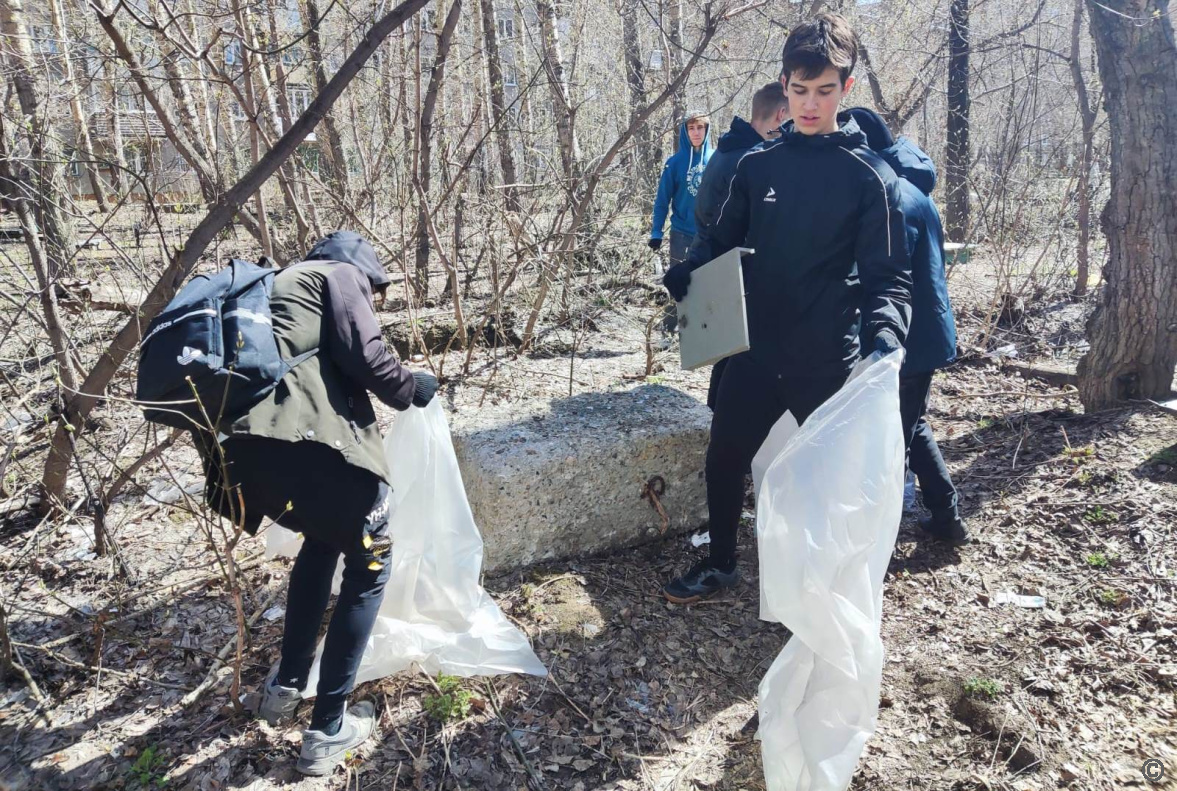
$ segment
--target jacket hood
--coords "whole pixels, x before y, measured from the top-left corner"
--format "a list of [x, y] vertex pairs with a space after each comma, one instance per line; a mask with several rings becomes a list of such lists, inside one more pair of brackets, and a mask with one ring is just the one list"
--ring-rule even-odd
[[373, 247], [365, 238], [352, 231], [338, 230], [329, 234], [317, 242], [305, 256], [304, 260], [337, 261], [354, 265], [364, 273], [374, 290], [386, 286], [391, 282], [388, 275], [381, 264]]
[[831, 133], [823, 135], [807, 135], [797, 131], [794, 122], [790, 120], [781, 128], [782, 132], [780, 141], [788, 145], [806, 146], [819, 148], [826, 147], [842, 147], [853, 148], [867, 145], [867, 137], [849, 111], [838, 113], [837, 120], [840, 128]]
[[730, 129], [719, 139], [717, 150], [722, 153], [739, 150], [746, 150], [765, 141], [756, 130], [746, 121], [738, 116], [733, 119]]
[[[687, 123], [685, 120], [680, 126], [678, 155], [688, 157], [688, 170], [695, 165], [696, 157], [700, 156], [694, 150], [691, 144], [687, 130]], [[704, 164], [708, 162], [713, 152], [713, 146], [710, 133], [710, 125], [708, 124], [701, 149], [702, 161]]]
[[908, 138], [901, 137], [896, 141], [882, 118], [871, 110], [864, 108], [853, 108], [849, 112], [866, 135], [868, 145], [886, 161], [897, 174], [929, 196], [933, 190], [936, 182], [936, 170], [929, 156]]

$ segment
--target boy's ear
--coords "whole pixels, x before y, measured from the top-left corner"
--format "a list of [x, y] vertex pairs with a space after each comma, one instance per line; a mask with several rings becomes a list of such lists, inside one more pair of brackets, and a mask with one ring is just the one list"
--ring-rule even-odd
[[852, 76], [848, 76], [844, 84], [842, 93], [843, 97], [848, 96], [855, 82], [855, 78]]
[[786, 72], [782, 71], [780, 75], [779, 80], [782, 86], [787, 90], [789, 82], [788, 76]]

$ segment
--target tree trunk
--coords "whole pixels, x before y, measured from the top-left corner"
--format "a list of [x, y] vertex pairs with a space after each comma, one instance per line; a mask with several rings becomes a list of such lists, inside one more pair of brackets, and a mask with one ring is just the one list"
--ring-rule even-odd
[[970, 132], [969, 58], [970, 54], [969, 31], [969, 0], [951, 0], [949, 45], [947, 137], [947, 155], [945, 180], [946, 198], [945, 222], [947, 235], [950, 240], [961, 242], [966, 240], [970, 221], [969, 194]]
[[[682, 0], [667, 0], [667, 31], [669, 57], [667, 61], [668, 83], [676, 81], [683, 68], [683, 57]], [[672, 99], [673, 114], [674, 144], [676, 152], [679, 138], [677, 129], [684, 119], [687, 111], [686, 104], [686, 83], [682, 82], [674, 93]]]
[[1094, 137], [1096, 121], [1096, 110], [1092, 108], [1081, 62], [1080, 38], [1083, 14], [1084, 0], [1075, 0], [1071, 36], [1070, 69], [1077, 96], [1082, 130], [1082, 141], [1077, 184], [1077, 217], [1078, 231], [1077, 254], [1077, 268], [1074, 295], [1079, 296], [1086, 294], [1088, 286], [1091, 207], [1091, 192], [1090, 181], [1094, 150]]
[[432, 153], [433, 123], [438, 100], [444, 79], [445, 67], [453, 37], [460, 16], [461, 0], [454, 0], [438, 35], [435, 58], [431, 71], [428, 85], [423, 101], [418, 123], [419, 168], [418, 172], [419, 188], [418, 212], [415, 233], [416, 246], [415, 265], [417, 294], [419, 299], [423, 299], [428, 291], [430, 240], [427, 200], [432, 180]]
[[112, 164], [110, 169], [112, 186], [117, 194], [133, 189], [133, 183], [126, 174], [127, 164], [125, 158], [125, 144], [122, 134], [121, 122], [122, 118], [121, 106], [115, 79], [115, 65], [113, 60], [104, 54], [102, 58], [104, 80], [110, 106], [110, 143], [114, 150], [111, 153]]
[[[341, 192], [341, 197], [349, 193], [349, 181], [346, 156], [341, 137], [333, 113], [328, 113], [323, 120], [325, 143], [322, 147], [323, 158], [328, 164], [328, 180]], [[305, 0], [308, 30], [307, 35], [315, 92], [320, 94], [328, 81], [324, 61], [321, 30], [323, 20], [316, 0]]]
[[1088, 0], [1090, 27], [1095, 42], [1111, 137], [1111, 195], [1101, 222], [1110, 246], [1103, 293], [1087, 328], [1090, 348], [1078, 365], [1080, 398], [1088, 412], [1109, 407], [1122, 400], [1165, 397], [1170, 391], [1177, 361], [1177, 104], [1177, 43], [1167, 0]]
[[511, 133], [511, 125], [507, 117], [502, 65], [497, 34], [497, 19], [494, 0], [480, 0], [483, 31], [483, 50], [486, 61], [490, 84], [490, 97], [493, 125], [496, 131], [496, 138], [500, 167], [504, 183], [508, 185], [505, 190], [505, 197], [509, 209], [516, 212], [520, 210], [517, 188], [513, 185], [518, 183]]
[[48, 277], [51, 282], [70, 268], [75, 254], [73, 228], [62, 205], [62, 196], [67, 194], [64, 188], [64, 160], [56, 136], [50, 132], [46, 105], [47, 95], [39, 87], [33, 75], [33, 62], [22, 0], [0, 0], [0, 48], [12, 86], [17, 96], [29, 148], [29, 161], [32, 167], [32, 185], [36, 192], [36, 212], [38, 223], [44, 234]]
[[[630, 108], [629, 121], [631, 125], [646, 104], [645, 70], [637, 24], [637, 6], [624, 0], [621, 4], [621, 12], [625, 66]], [[635, 171], [637, 188], [645, 198], [646, 203], [652, 204], [651, 182], [655, 169], [653, 160], [649, 126], [643, 123], [636, 132]]]
[[[108, 210], [106, 190], [100, 174], [95, 156], [89, 128], [81, 103], [81, 91], [71, 89], [69, 96], [71, 115], [77, 128], [76, 145], [95, 196], [95, 200], [100, 211], [104, 213]], [[66, 84], [72, 86], [77, 84], [70, 49], [71, 40], [68, 36], [64, 11], [60, 0], [50, 0], [49, 5], [51, 18], [55, 35], [62, 44], [62, 63], [65, 75], [64, 80]]]
[[536, 0], [536, 8], [541, 23], [544, 64], [549, 80], [555, 121], [566, 190], [574, 192], [579, 165], [579, 149], [575, 129], [574, 111], [566, 75], [556, 12], [552, 0]]
[[0, 178], [14, 187], [8, 199], [18, 217], [34, 270], [48, 336], [52, 347], [62, 386], [72, 391], [77, 387], [73, 364], [69, 356], [70, 344], [58, 307], [56, 283], [50, 272], [48, 258], [41, 240], [33, 200], [35, 194], [27, 172], [7, 149], [6, 139], [7, 135], [0, 116]]

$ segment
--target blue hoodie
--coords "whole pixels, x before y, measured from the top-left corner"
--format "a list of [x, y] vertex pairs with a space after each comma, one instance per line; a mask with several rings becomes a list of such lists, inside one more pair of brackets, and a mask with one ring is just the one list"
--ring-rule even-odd
[[903, 376], [928, 373], [951, 363], [956, 358], [956, 334], [954, 317], [948, 295], [943, 249], [943, 231], [940, 215], [930, 195], [936, 183], [936, 170], [928, 155], [906, 137], [894, 140], [882, 119], [872, 111], [860, 107], [849, 111], [867, 135], [869, 145], [900, 177], [900, 208], [903, 214], [912, 270], [912, 318], [905, 344], [907, 354], [901, 370]]
[[687, 131], [687, 125], [685, 121], [680, 127], [679, 150], [666, 161], [660, 180], [653, 211], [653, 220], [650, 238], [661, 239], [668, 212], [670, 212], [672, 229], [692, 236], [696, 233], [695, 214], [695, 200], [705, 170], [711, 157], [712, 149], [709, 125], [706, 131], [701, 150], [697, 152], [691, 145]]

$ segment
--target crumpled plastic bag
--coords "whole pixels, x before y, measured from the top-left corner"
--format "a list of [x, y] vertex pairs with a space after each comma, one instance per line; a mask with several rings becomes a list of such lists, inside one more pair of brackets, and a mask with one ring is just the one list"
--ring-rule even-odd
[[884, 654], [881, 636], [882, 585], [895, 542], [901, 517], [905, 456], [898, 400], [898, 374], [903, 353], [896, 352], [885, 357], [873, 356], [859, 365], [841, 390], [814, 412], [800, 429], [788, 413], [780, 420], [752, 463], [757, 485], [757, 535], [761, 577], [761, 619], [783, 623], [793, 633], [759, 686], [759, 733], [768, 791], [846, 791], [863, 749], [876, 727]]
[[[536, 656], [523, 632], [513, 625], [479, 584], [484, 545], [469, 506], [443, 408], [436, 398], [426, 409], [412, 409], [400, 414], [384, 442], [392, 473], [391, 571], [378, 617], [357, 673], [356, 684], [395, 674], [417, 663], [429, 674], [443, 673], [463, 677], [517, 673], [546, 676], [546, 669]], [[302, 539], [275, 524], [267, 530], [267, 555], [296, 555]], [[321, 644], [308, 679], [305, 695], [313, 695], [318, 679]], [[335, 585], [337, 592], [341, 574], [337, 571]]]

